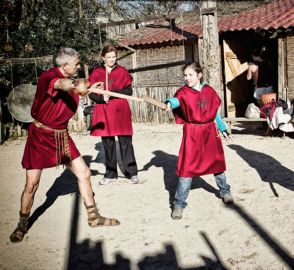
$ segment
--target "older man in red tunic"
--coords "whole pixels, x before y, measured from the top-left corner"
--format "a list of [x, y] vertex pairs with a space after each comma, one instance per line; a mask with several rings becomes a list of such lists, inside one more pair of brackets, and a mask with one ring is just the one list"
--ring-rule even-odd
[[[88, 222], [91, 227], [118, 225], [119, 221], [115, 219], [105, 218], [100, 215], [96, 207], [90, 180], [91, 173], [67, 131], [67, 126], [70, 119], [74, 114], [77, 108], [79, 100], [79, 96], [88, 93], [91, 89], [85, 80], [74, 80], [80, 67], [80, 61], [78, 52], [70, 48], [61, 48], [58, 53], [56, 60], [57, 67], [48, 70], [42, 73], [39, 79], [36, 93], [31, 112], [34, 119], [33, 123], [29, 127], [29, 131], [22, 162], [22, 166], [26, 169], [26, 182], [24, 190], [21, 197], [21, 205], [19, 222], [17, 227], [10, 237], [11, 242], [21, 242], [28, 230], [28, 222], [30, 211], [32, 207], [35, 194], [38, 188], [41, 175], [43, 169], [65, 164], [73, 173], [77, 177], [79, 189], [88, 213]], [[98, 87], [93, 85], [92, 88]]]

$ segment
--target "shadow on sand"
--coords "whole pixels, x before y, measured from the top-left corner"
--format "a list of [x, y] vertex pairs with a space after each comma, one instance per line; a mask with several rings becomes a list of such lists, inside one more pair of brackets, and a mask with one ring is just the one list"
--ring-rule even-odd
[[[105, 263], [102, 245], [103, 247], [103, 241], [98, 241], [94, 243], [89, 239], [85, 239], [81, 244], [77, 242], [78, 221], [80, 200], [79, 194], [76, 194], [76, 198], [73, 209], [72, 224], [70, 235], [69, 254], [64, 268], [70, 270], [120, 270], [131, 270], [131, 265], [134, 265], [131, 260], [124, 256], [118, 251], [115, 255], [115, 262], [112, 264]], [[199, 233], [203, 240], [207, 245], [212, 254], [210, 257], [205, 256], [200, 254], [195, 251], [195, 257], [198, 256], [202, 259], [203, 264], [199, 266], [194, 266], [186, 268], [180, 267], [177, 259], [179, 255], [177, 255], [175, 245], [171, 243], [166, 243], [164, 246], [163, 252], [150, 256], [146, 254], [142, 258], [137, 264], [137, 269], [142, 270], [156, 270], [160, 269], [167, 270], [224, 270], [228, 269], [222, 261], [220, 253], [204, 231], [200, 231]], [[294, 260], [286, 250], [278, 244], [264, 228], [240, 206], [236, 205], [233, 205], [228, 208], [237, 213], [241, 219], [243, 219], [248, 226], [257, 233], [264, 242], [284, 263], [286, 265], [293, 269], [294, 264]]]
[[[153, 166], [158, 167], [163, 169], [165, 189], [169, 192], [169, 203], [171, 207], [173, 201], [178, 181], [178, 177], [176, 175], [176, 167], [178, 158], [176, 155], [172, 155], [160, 150], [153, 151], [154, 157], [148, 162], [150, 163], [145, 164], [142, 170], [147, 170]], [[195, 189], [202, 188], [208, 192], [214, 194], [218, 198], [220, 198], [219, 191], [209, 184], [201, 177], [197, 177], [192, 181], [191, 190]], [[212, 175], [212, 179], [214, 179], [213, 177]]]
[[266, 154], [259, 152], [247, 149], [239, 145], [232, 144], [227, 146], [235, 151], [243, 160], [247, 162], [249, 166], [256, 170], [259, 175], [261, 180], [268, 183], [273, 193], [277, 197], [279, 196], [273, 184], [275, 183], [289, 190], [294, 191], [294, 172], [291, 170], [285, 167], [278, 161], [272, 157]]
[[[70, 239], [68, 247], [68, 256], [65, 262], [64, 269], [72, 270], [76, 269], [81, 270], [131, 270], [131, 260], [118, 251], [115, 255], [115, 262], [112, 264], [105, 263], [103, 251], [103, 241], [98, 241], [94, 243], [89, 239], [85, 239], [79, 244], [77, 240], [80, 212], [79, 208], [81, 201], [76, 179], [67, 169], [56, 180], [47, 193], [47, 198], [45, 202], [35, 210], [30, 219], [30, 226], [56, 201], [59, 196], [75, 193], [75, 199], [73, 203], [72, 221], [70, 231]], [[222, 261], [220, 253], [204, 231], [199, 231], [200, 235], [212, 253], [211, 257], [204, 256], [195, 251], [195, 256], [200, 257], [203, 261], [203, 265], [186, 268], [180, 267], [177, 258], [176, 248], [173, 243], [165, 243], [163, 252], [150, 256], [146, 254], [142, 258], [137, 264], [138, 270], [156, 270], [160, 269], [169, 270], [204, 270], [208, 269], [215, 270], [224, 270], [228, 269]], [[275, 240], [271, 236], [245, 209], [238, 205], [233, 205], [228, 208], [237, 213], [240, 218], [253, 230], [255, 231], [264, 242], [290, 269], [294, 269], [294, 260], [288, 252]], [[176, 165], [176, 156], [167, 154], [161, 151], [154, 151], [155, 156], [149, 163], [144, 166], [146, 170], [153, 165], [164, 168], [166, 189], [169, 190], [173, 183], [169, 183], [170, 179], [176, 180], [173, 173]], [[85, 159], [88, 164], [92, 161], [90, 156], [84, 156]]]
[[[102, 245], [103, 247], [103, 241], [98, 241], [94, 243], [89, 239], [85, 239], [82, 243], [77, 243], [78, 220], [79, 214], [80, 197], [77, 192], [73, 208], [72, 225], [70, 233], [69, 253], [67, 262], [64, 269], [73, 270], [131, 270], [131, 261], [119, 252], [115, 253], [115, 262], [112, 264], [105, 263]], [[227, 269], [223, 264], [215, 248], [212, 243], [204, 232], [200, 232], [200, 234], [212, 252], [212, 259], [206, 256], [200, 255], [204, 263], [202, 266], [191, 267], [187, 268], [181, 268], [178, 263], [177, 259], [177, 255], [173, 244], [165, 244], [163, 252], [151, 256], [145, 255], [137, 264], [137, 269], [144, 270], [156, 270], [160, 269], [169, 270], [205, 270], [209, 269], [214, 270], [225, 270]], [[118, 228], [112, 228], [115, 230]]]

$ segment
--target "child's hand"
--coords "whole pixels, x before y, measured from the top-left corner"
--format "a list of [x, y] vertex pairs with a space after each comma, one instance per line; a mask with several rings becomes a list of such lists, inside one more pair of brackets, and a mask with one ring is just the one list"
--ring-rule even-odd
[[232, 143], [233, 141], [233, 139], [230, 133], [226, 130], [222, 132], [222, 133], [224, 137], [227, 142]]
[[166, 107], [165, 111], [167, 112], [171, 111], [171, 104], [168, 102], [166, 103]]

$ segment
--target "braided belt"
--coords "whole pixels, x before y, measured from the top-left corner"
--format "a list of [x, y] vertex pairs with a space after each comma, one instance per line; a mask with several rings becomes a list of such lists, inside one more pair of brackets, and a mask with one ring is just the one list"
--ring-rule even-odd
[[36, 127], [45, 129], [54, 132], [56, 147], [56, 158], [57, 162], [56, 166], [62, 165], [61, 164], [62, 153], [64, 153], [64, 155], [66, 159], [66, 163], [69, 163], [71, 160], [71, 155], [69, 147], [68, 138], [68, 133], [67, 129], [54, 129], [47, 126], [36, 120], [34, 120], [33, 123]]

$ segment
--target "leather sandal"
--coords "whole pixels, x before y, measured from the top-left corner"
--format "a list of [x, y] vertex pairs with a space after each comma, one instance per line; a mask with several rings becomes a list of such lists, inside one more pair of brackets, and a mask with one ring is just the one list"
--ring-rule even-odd
[[110, 226], [115, 226], [120, 224], [120, 223], [117, 219], [111, 218], [107, 218], [100, 215], [98, 209], [96, 205], [95, 204], [90, 206], [85, 206], [87, 210], [88, 216], [88, 223], [90, 227]]

